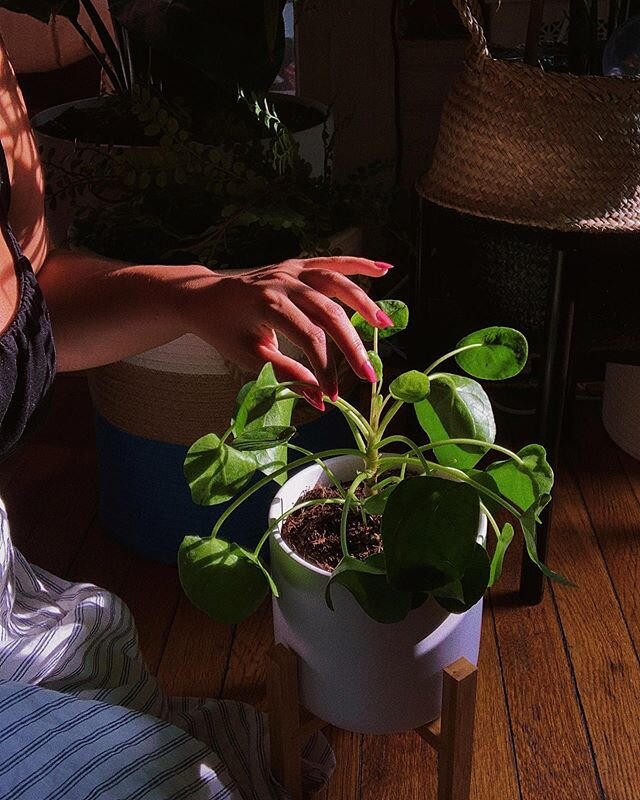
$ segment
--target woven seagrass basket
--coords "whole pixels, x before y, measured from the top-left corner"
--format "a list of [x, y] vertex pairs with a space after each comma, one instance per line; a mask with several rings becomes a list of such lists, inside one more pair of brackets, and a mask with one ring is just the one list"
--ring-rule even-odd
[[640, 231], [640, 79], [633, 77], [578, 76], [566, 73], [548, 73], [536, 67], [491, 58], [475, 0], [452, 0], [471, 36], [465, 64], [445, 103], [432, 164], [426, 176], [418, 183], [418, 192], [432, 203], [475, 216], [557, 231], [610, 232]]

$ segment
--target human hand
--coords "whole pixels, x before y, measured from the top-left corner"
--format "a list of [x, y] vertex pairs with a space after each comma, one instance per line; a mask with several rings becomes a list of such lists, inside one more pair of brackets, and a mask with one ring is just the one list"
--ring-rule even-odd
[[[304, 382], [312, 385], [302, 391], [306, 398], [315, 407], [323, 409], [323, 391], [332, 400], [337, 399], [338, 391], [335, 360], [328, 337], [337, 345], [356, 374], [363, 379], [375, 383], [376, 377], [363, 344], [338, 300], [359, 313], [374, 327], [383, 328], [394, 323], [347, 275], [382, 277], [391, 268], [390, 264], [352, 257], [323, 257], [292, 260], [236, 275], [214, 274], [196, 287], [196, 301], [189, 306], [191, 320], [195, 320], [195, 333], [213, 345], [226, 358], [248, 369], [257, 369], [270, 360], [279, 380]], [[313, 371], [279, 350], [278, 334], [282, 334], [306, 354]]]

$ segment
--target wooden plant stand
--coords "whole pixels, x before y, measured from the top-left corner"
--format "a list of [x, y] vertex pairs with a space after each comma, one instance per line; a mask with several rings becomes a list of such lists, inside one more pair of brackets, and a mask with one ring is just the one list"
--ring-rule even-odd
[[[440, 718], [417, 729], [416, 733], [438, 752], [438, 800], [468, 800], [470, 791], [477, 678], [477, 668], [463, 657], [443, 670], [442, 714]], [[297, 655], [283, 644], [276, 644], [270, 651], [267, 676], [267, 689], [271, 751], [271, 766], [274, 775], [293, 800], [302, 800], [301, 749], [311, 734], [329, 725], [300, 706], [299, 698]]]

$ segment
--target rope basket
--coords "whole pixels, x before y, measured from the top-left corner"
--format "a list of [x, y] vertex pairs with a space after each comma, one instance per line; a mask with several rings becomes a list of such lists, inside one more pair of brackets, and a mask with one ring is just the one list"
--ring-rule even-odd
[[547, 73], [538, 68], [519, 63], [501, 61], [491, 58], [475, 0], [452, 0], [472, 38], [463, 70], [454, 84], [443, 109], [439, 133], [430, 170], [418, 184], [418, 193], [433, 203], [471, 215], [557, 231], [610, 232], [640, 230], [640, 79], [633, 77], [578, 76], [566, 73]]
[[[237, 365], [223, 359], [218, 352], [194, 335], [188, 334], [172, 342], [137, 356], [93, 370], [89, 374], [89, 387], [95, 408], [109, 423], [122, 431], [151, 440], [189, 446], [198, 438], [210, 432], [221, 434], [227, 429], [242, 384], [254, 379], [255, 375], [243, 371]], [[343, 395], [347, 396], [354, 390], [357, 379], [345, 359], [340, 356], [337, 367], [339, 384]], [[319, 417], [319, 412], [306, 403], [301, 402], [296, 405], [292, 424], [301, 425]], [[287, 341], [281, 341], [281, 349], [292, 357], [306, 362], [304, 355]]]

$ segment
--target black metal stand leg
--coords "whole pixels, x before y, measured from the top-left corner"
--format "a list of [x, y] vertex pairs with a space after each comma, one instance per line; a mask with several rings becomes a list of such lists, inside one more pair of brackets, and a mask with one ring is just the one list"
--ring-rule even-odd
[[429, 244], [427, 240], [427, 234], [428, 224], [425, 220], [425, 215], [429, 210], [421, 196], [418, 200], [417, 212], [416, 256], [411, 284], [413, 303], [411, 310], [412, 319], [410, 328], [409, 359], [412, 367], [419, 368], [419, 364], [424, 355], [420, 350], [425, 340], [425, 333], [426, 307], [427, 299], [424, 289], [424, 272], [428, 256]]
[[[557, 469], [558, 464], [569, 373], [574, 323], [575, 302], [572, 282], [564, 250], [557, 249], [546, 321], [546, 350], [538, 416], [538, 435], [540, 443], [546, 448], [549, 462]], [[524, 552], [523, 556], [520, 587], [520, 596], [523, 603], [530, 605], [538, 604], [543, 597], [543, 575]], [[552, 508], [552, 503], [544, 511], [538, 533], [538, 552], [542, 562], [546, 558], [549, 530], [551, 526]]]

